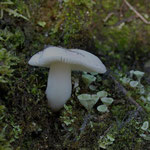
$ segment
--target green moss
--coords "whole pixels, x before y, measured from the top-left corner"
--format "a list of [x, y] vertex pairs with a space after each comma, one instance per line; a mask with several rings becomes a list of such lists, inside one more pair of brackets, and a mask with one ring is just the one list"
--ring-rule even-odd
[[0, 68], [0, 84], [5, 83], [11, 82], [11, 80], [9, 79], [12, 75], [13, 77], [13, 70], [14, 72], [13, 66], [17, 65], [17, 61], [18, 61], [17, 57], [13, 56], [14, 55], [9, 52], [7, 52], [7, 50], [3, 48], [1, 48], [0, 51], [0, 65], [1, 63]]
[[[125, 108], [127, 107], [122, 105], [116, 105], [118, 106], [115, 105], [113, 106], [112, 107], [111, 111], [113, 116], [117, 118], [118, 120], [122, 120], [126, 115], [129, 110], [129, 108]], [[131, 106], [130, 105], [130, 110], [131, 110], [135, 107]], [[118, 112], [119, 112], [119, 113], [118, 114]]]
[[119, 7], [120, 2], [118, 1], [104, 0], [102, 0], [102, 5], [106, 11], [109, 11], [114, 9], [114, 7], [115, 9], [117, 5]]
[[142, 145], [143, 141], [139, 135], [138, 134], [139, 131], [135, 128], [139, 126], [138, 125], [137, 126], [136, 121], [131, 121], [128, 125], [124, 126], [120, 131], [117, 131], [117, 133], [115, 137], [116, 137], [114, 143], [109, 147], [108, 148], [109, 150], [113, 150], [115, 148], [117, 150], [123, 149], [127, 149], [131, 150], [134, 147], [138, 148], [136, 149], [141, 149], [143, 144]]
[[6, 115], [6, 114], [7, 112], [8, 114], [7, 109], [4, 105], [0, 105], [0, 127], [1, 125], [0, 134], [0, 149], [3, 150], [12, 150], [13, 148], [11, 144], [20, 137], [21, 131], [22, 133], [20, 126], [15, 124], [14, 120], [11, 115], [7, 115], [9, 114]]
[[[57, 113], [53, 113], [47, 105], [47, 100], [45, 94], [46, 85], [48, 73], [48, 69], [44, 68], [39, 68], [28, 66], [27, 62], [33, 54], [43, 49], [46, 44], [61, 46], [69, 48], [76, 48], [85, 49], [97, 54], [107, 66], [109, 68], [118, 75], [118, 81], [121, 73], [125, 76], [123, 72], [132, 68], [132, 62], [137, 65], [133, 67], [138, 67], [142, 66], [141, 62], [148, 60], [147, 54], [148, 54], [150, 45], [149, 40], [150, 30], [149, 26], [143, 24], [140, 19], [134, 19], [129, 22], [124, 22], [123, 24], [117, 25], [120, 21], [133, 15], [133, 11], [123, 8], [123, 15], [121, 18], [118, 12], [122, 3], [121, 1], [110, 1], [72, 0], [58, 1], [44, 0], [40, 2], [39, 0], [26, 2], [22, 0], [14, 0], [15, 5], [8, 7], [29, 18], [31, 17], [29, 22], [25, 21], [23, 22], [21, 17], [18, 18], [10, 16], [6, 11], [1, 22], [0, 37], [0, 101], [0, 124], [1, 128], [0, 139], [0, 149], [4, 150], [15, 149], [35, 149], [99, 149], [101, 143], [105, 143], [108, 150], [117, 149], [115, 150], [126, 149], [142, 149], [148, 142], [139, 136], [144, 133], [140, 128], [143, 122], [141, 118], [141, 114], [136, 118], [131, 118], [136, 111], [136, 107], [129, 104], [118, 90], [112, 80], [106, 76], [97, 75], [100, 79], [92, 83], [99, 90], [104, 90], [109, 92], [110, 96], [115, 100], [109, 108], [110, 112], [101, 114], [95, 108], [103, 102], [99, 101], [93, 109], [90, 114], [81, 106], [73, 90], [72, 98], [67, 103], [64, 108]], [[145, 103], [141, 101], [139, 91], [123, 84], [128, 91], [127, 96], [131, 96], [146, 110], [147, 114], [143, 117], [146, 121], [150, 121], [149, 108], [149, 103]], [[80, 93], [85, 92], [93, 94], [97, 92], [85, 88], [81, 80], [80, 85]], [[145, 13], [143, 2], [140, 2], [138, 6], [134, 0], [130, 3]], [[39, 21], [47, 22], [45, 26], [41, 27], [36, 23]], [[104, 20], [110, 12], [115, 12], [105, 23]], [[143, 83], [146, 91], [148, 91], [147, 81]], [[76, 77], [81, 78], [80, 74]], [[149, 134], [146, 130], [148, 136]], [[112, 142], [110, 136], [113, 140]]]
[[93, 5], [94, 7], [95, 2], [88, 0], [90, 1], [79, 0], [81, 1], [76, 1], [68, 0], [63, 3], [63, 8], [60, 15], [58, 15], [57, 22], [53, 28], [50, 33], [52, 39], [56, 39], [54, 45], [58, 44], [62, 44], [61, 45], [69, 48], [76, 47], [85, 47], [85, 43], [89, 42], [90, 36], [88, 30], [89, 25], [91, 24], [92, 11]]

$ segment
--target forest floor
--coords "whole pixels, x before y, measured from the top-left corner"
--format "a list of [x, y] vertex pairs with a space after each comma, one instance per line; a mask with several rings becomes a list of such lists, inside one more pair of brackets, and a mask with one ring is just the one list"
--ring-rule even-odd
[[[113, 150], [150, 150], [150, 130], [149, 126], [150, 120], [150, 22], [150, 5], [147, 5], [150, 0], [127, 0], [118, 1], [104, 0], [99, 1], [93, 0], [31, 0], [27, 1], [23, 0], [9, 0], [0, 2], [1, 17], [0, 22], [0, 150], [63, 150], [67, 149], [92, 150], [102, 149]], [[104, 74], [80, 72], [72, 72], [72, 93], [71, 97], [61, 110], [57, 112], [52, 112], [48, 105], [45, 93], [47, 82], [48, 72], [47, 68], [29, 66], [28, 61], [34, 54], [51, 45], [66, 48], [74, 48], [86, 50], [96, 55], [105, 65], [108, 71]], [[80, 103], [80, 99], [83, 95], [81, 94], [95, 95], [99, 95], [99, 100], [90, 110], [84, 105]], [[104, 98], [111, 98], [112, 102], [108, 105], [101, 100]]]

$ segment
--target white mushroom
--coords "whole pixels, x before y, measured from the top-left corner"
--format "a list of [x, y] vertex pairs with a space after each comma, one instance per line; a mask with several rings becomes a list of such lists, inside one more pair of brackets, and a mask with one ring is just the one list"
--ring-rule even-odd
[[70, 98], [72, 89], [71, 78], [71, 70], [76, 70], [90, 72], [105, 73], [106, 69], [104, 65], [100, 60], [99, 58], [92, 54], [83, 50], [76, 49], [72, 49], [68, 50], [63, 48], [55, 47], [49, 47], [44, 50], [32, 56], [30, 60], [29, 59], [29, 64], [33, 66], [38, 66], [51, 68], [50, 69], [48, 77], [48, 81], [47, 85], [46, 94], [48, 101], [49, 105], [53, 111], [57, 111], [62, 108], [68, 99]]

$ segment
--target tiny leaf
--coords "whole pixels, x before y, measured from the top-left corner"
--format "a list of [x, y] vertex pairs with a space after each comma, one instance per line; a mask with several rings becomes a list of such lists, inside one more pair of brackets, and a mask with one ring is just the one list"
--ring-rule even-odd
[[42, 27], [45, 27], [46, 23], [47, 22], [42, 21], [38, 21], [38, 23], [37, 24]]
[[83, 74], [82, 77], [84, 83], [88, 86], [93, 82], [96, 80], [96, 79], [97, 78], [92, 75], [87, 74]]
[[105, 91], [99, 91], [98, 93], [97, 91], [97, 95], [100, 97], [98, 98], [107, 97], [108, 93]]
[[149, 122], [147, 121], [145, 121], [142, 126], [141, 129], [145, 131], [149, 128]]
[[113, 98], [112, 98], [105, 97], [101, 98], [101, 100], [103, 103], [104, 104], [108, 106], [112, 104], [114, 100], [113, 99]]
[[130, 86], [134, 88], [138, 86], [139, 82], [137, 81], [131, 81], [130, 84]]
[[109, 112], [108, 107], [105, 105], [99, 105], [97, 108], [98, 111], [104, 113], [105, 112]]
[[91, 110], [93, 107], [97, 102], [99, 98], [97, 95], [83, 94], [82, 94], [78, 96], [78, 98], [80, 102], [87, 110]]

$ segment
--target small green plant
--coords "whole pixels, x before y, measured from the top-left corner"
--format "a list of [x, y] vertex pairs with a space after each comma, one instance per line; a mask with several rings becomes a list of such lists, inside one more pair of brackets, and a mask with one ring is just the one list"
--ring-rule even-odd
[[44, 28], [46, 24], [46, 22], [42, 21], [38, 21], [37, 24], [42, 27]]
[[108, 107], [110, 105], [113, 103], [114, 99], [110, 97], [106, 97], [108, 96], [108, 93], [105, 91], [101, 91], [97, 92], [97, 94], [101, 100], [103, 104], [104, 105], [99, 105], [97, 108], [98, 111], [102, 113], [109, 112]]
[[98, 111], [102, 113], [109, 112], [108, 108], [104, 103], [103, 105], [99, 105], [97, 108]]
[[144, 121], [141, 127], [142, 131], [143, 131], [140, 135], [142, 138], [148, 141], [150, 141], [150, 134], [149, 125], [149, 121]]
[[71, 123], [74, 123], [77, 118], [74, 116], [73, 116], [72, 112], [73, 112], [72, 108], [73, 109], [71, 105], [64, 105], [65, 110], [63, 112], [62, 116], [60, 118], [64, 124], [68, 127], [69, 126], [73, 124]]
[[0, 44], [0, 48], [4, 48], [8, 50], [8, 51], [12, 51], [18, 49], [19, 46], [19, 49], [22, 48], [25, 40], [25, 37], [22, 31], [18, 28], [17, 28], [13, 30], [12, 30], [8, 27], [4, 28], [3, 31], [1, 28], [0, 30], [0, 42], [1, 40]]
[[99, 97], [100, 98], [107, 97], [108, 93], [105, 91], [101, 91], [97, 92], [97, 94]]
[[[139, 90], [139, 94], [144, 94], [145, 92], [144, 86], [142, 85], [141, 80], [144, 75], [144, 72], [131, 70], [130, 72], [130, 76], [129, 77], [125, 77], [125, 76], [121, 78], [120, 79], [124, 85], [128, 85], [133, 88], [135, 88]], [[134, 79], [135, 76], [137, 79], [137, 81], [135, 80]]]
[[9, 53], [6, 49], [2, 48], [0, 50], [0, 83], [6, 83], [11, 79], [9, 79], [13, 74], [14, 69], [11, 67], [17, 64], [17, 59], [18, 61], [17, 57], [13, 56], [10, 52]]
[[13, 150], [12, 145], [11, 146], [12, 142], [13, 142], [18, 139], [19, 139], [19, 137], [22, 132], [22, 131], [19, 125], [16, 125], [12, 119], [9, 120], [11, 125], [11, 127], [8, 123], [8, 118], [7, 118], [8, 116], [6, 114], [6, 107], [4, 105], [0, 105], [0, 127], [1, 125], [0, 132], [0, 150]]
[[129, 88], [129, 91], [132, 87], [134, 89], [134, 93], [131, 93], [133, 92], [129, 92], [134, 95], [132, 96], [135, 96], [135, 94], [134, 94], [136, 92], [136, 98], [138, 103], [148, 112], [150, 112], [150, 99], [149, 88], [150, 88], [149, 86], [145, 86], [142, 82], [142, 77], [143, 77], [145, 73], [137, 70], [136, 71], [132, 70], [131, 70], [129, 75], [128, 77], [126, 76], [122, 76], [120, 79], [121, 81], [124, 85], [125, 86], [128, 88]]
[[130, 72], [130, 76], [132, 79], [133, 75], [135, 75], [139, 83], [141, 82], [141, 78], [143, 77], [145, 73], [137, 70], [138, 71], [131, 70]]
[[17, 9], [13, 10], [14, 9], [8, 8], [13, 5], [15, 5], [13, 4], [15, 3], [10, 0], [6, 0], [8, 1], [0, 2], [0, 9], [1, 13], [0, 16], [1, 14], [0, 19], [4, 18], [3, 17], [5, 11], [6, 12], [10, 15], [13, 15], [15, 17], [24, 18], [22, 19], [29, 20], [28, 18], [17, 12], [19, 11]]
[[141, 129], [145, 131], [149, 128], [149, 122], [147, 121], [145, 121], [142, 126]]
[[92, 75], [86, 73], [82, 75], [82, 79], [85, 84], [87, 87], [93, 82], [96, 80], [96, 77]]
[[101, 98], [101, 100], [103, 103], [104, 104], [107, 106], [111, 105], [113, 102], [114, 101], [113, 98], [106, 97], [102, 97], [104, 98]]
[[115, 140], [115, 138], [110, 134], [105, 135], [107, 136], [100, 136], [100, 138], [98, 142], [100, 148], [107, 149], [108, 146], [112, 145]]
[[[104, 105], [101, 105], [97, 107], [97, 110], [100, 112], [109, 112], [108, 107], [108, 106], [112, 104], [114, 100], [112, 99], [114, 98], [108, 97], [107, 98], [108, 94], [107, 92], [103, 90], [104, 91], [100, 91], [95, 94], [82, 94], [78, 95], [78, 93], [76, 90], [76, 94], [80, 103], [89, 111], [92, 110], [92, 109], [96, 103], [97, 103], [100, 98], [101, 100]], [[96, 86], [92, 85], [89, 85], [93, 82], [96, 81], [98, 76], [97, 73], [93, 73], [87, 74], [85, 71], [83, 75], [82, 74], [82, 79], [83, 81], [90, 90], [95, 91], [97, 90], [97, 87]], [[94, 86], [95, 87], [90, 88], [90, 86]]]
[[98, 102], [99, 98], [99, 96], [95, 94], [92, 95], [88, 94], [80, 94], [82, 95], [78, 95], [78, 98], [81, 104], [89, 111], [93, 108], [94, 105]]
[[11, 142], [7, 140], [5, 136], [5, 131], [7, 126], [5, 126], [0, 132], [0, 150], [13, 150], [11, 144], [9, 143]]

